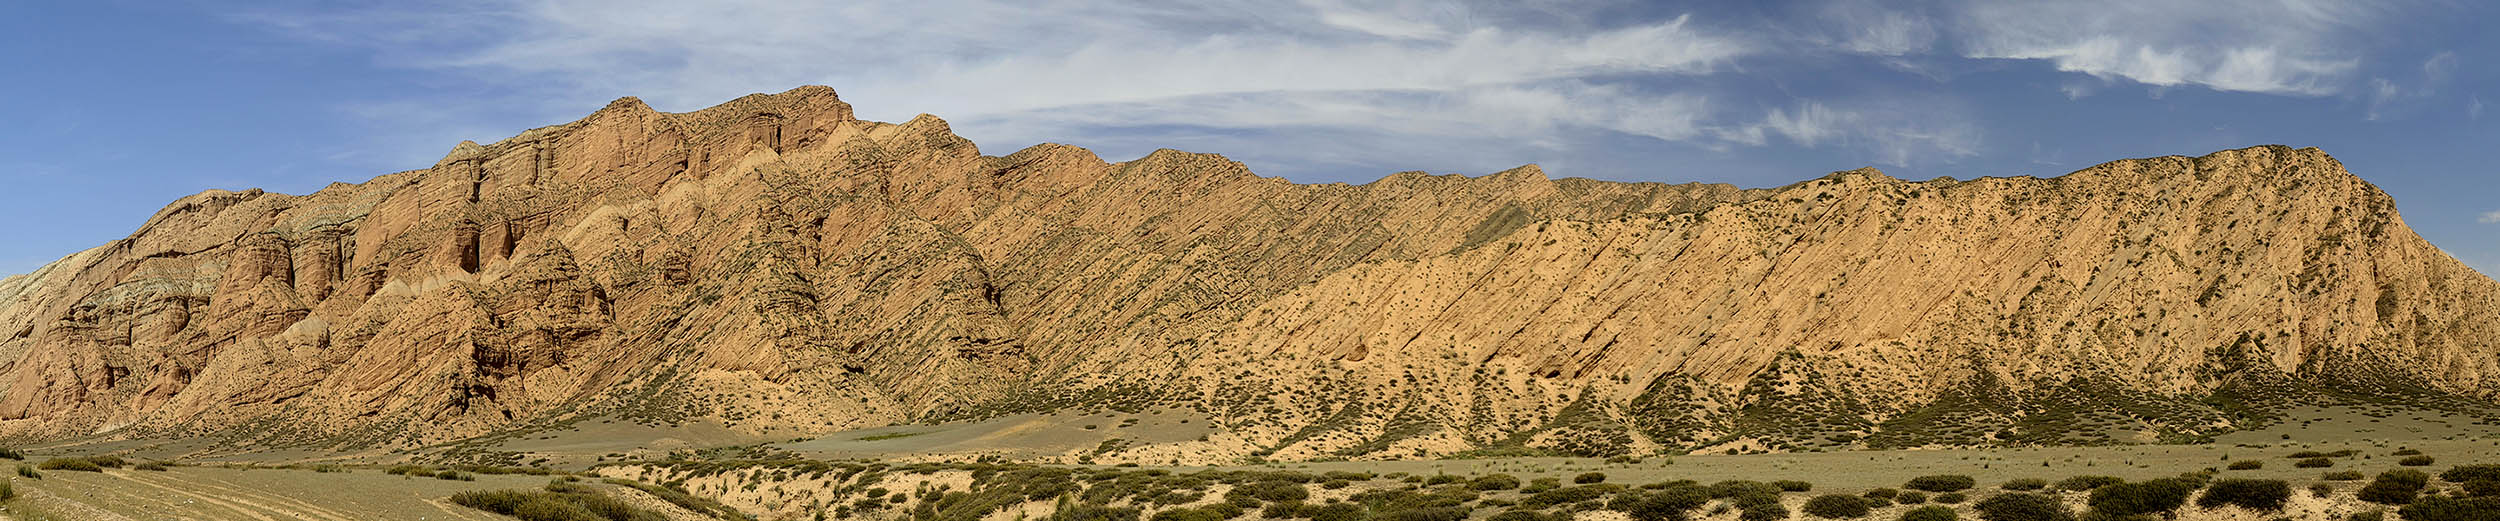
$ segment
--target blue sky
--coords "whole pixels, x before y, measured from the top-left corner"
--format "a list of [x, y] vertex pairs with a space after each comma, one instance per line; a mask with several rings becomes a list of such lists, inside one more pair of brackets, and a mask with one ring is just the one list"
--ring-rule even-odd
[[693, 110], [745, 94], [830, 84], [866, 118], [891, 121], [935, 113], [994, 155], [1046, 141], [1084, 145], [1115, 161], [1165, 147], [1226, 154], [1262, 173], [1307, 182], [1363, 182], [1403, 169], [1480, 174], [1536, 162], [1554, 176], [1774, 186], [1868, 164], [1903, 178], [2057, 175], [2108, 160], [2272, 144], [2321, 147], [2396, 198], [2406, 221], [2434, 243], [2490, 275], [2500, 271], [2500, 113], [2485, 114], [2500, 97], [2495, 8], [2467, 2], [2213, 1], [1648, 2], [1180, 1], [884, 2], [492, 0], [469, 2], [14, 2], [0, 9], [0, 116], [0, 273], [18, 273], [129, 233], [167, 201], [211, 187], [305, 193], [327, 184], [428, 166], [462, 139], [484, 142], [580, 117], [621, 96], [637, 96], [663, 111]]

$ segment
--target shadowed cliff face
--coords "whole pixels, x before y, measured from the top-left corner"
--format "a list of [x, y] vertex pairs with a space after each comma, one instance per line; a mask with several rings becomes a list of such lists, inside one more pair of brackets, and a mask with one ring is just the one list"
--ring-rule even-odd
[[[435, 166], [301, 195], [213, 191], [173, 202], [132, 235], [0, 283], [0, 437], [221, 435], [258, 444], [397, 446], [435, 443], [600, 413], [661, 422], [713, 416], [750, 431], [807, 432], [1076, 406], [1198, 408], [1227, 430], [1200, 443], [1151, 450], [1213, 458], [1403, 457], [1508, 445], [1586, 453], [1732, 448], [1791, 449], [1837, 435], [1891, 445], [2070, 442], [2032, 419], [2076, 406], [2117, 406], [2148, 432], [2189, 437], [2235, 428], [2266, 402], [2314, 392], [2421, 393], [2488, 398], [2500, 391], [2500, 287], [2428, 245], [2401, 222], [2390, 199], [2317, 150], [2268, 147], [2115, 162], [2056, 178], [1905, 182], [1865, 168], [1775, 189], [1554, 180], [1532, 165], [1476, 178], [1400, 173], [1366, 185], [1300, 185], [1255, 175], [1223, 157], [1166, 150], [1116, 165], [1061, 144], [987, 157], [933, 116], [898, 124], [858, 121], [829, 88], [808, 87], [682, 114], [658, 113], [629, 97], [580, 120], [485, 145], [462, 143]], [[1917, 430], [1946, 416], [2005, 430], [1967, 439]]]

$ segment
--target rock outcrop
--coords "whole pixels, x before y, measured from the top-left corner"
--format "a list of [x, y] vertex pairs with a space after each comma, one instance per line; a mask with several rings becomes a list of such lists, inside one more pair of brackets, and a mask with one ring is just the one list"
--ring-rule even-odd
[[858, 120], [828, 87], [807, 87], [672, 115], [624, 98], [581, 120], [485, 145], [463, 142], [433, 166], [299, 196], [214, 190], [171, 203], [132, 235], [0, 283], [0, 435], [16, 438], [223, 436], [247, 445], [415, 446], [608, 414], [658, 423], [705, 416], [754, 432], [809, 432], [1073, 407], [1190, 407], [1227, 428], [1201, 443], [1137, 451], [1216, 458], [1408, 457], [1486, 448], [1601, 453], [1871, 445], [2116, 442], [2088, 426], [2139, 432], [2142, 440], [2192, 438], [2262, 420], [2265, 406], [2297, 396], [2361, 395], [2480, 401], [2500, 393], [2500, 288], [2408, 230], [2388, 197], [2318, 150], [2275, 146], [2113, 162], [2055, 178], [1904, 181], [1864, 168], [1774, 189], [1553, 179], [1533, 165], [1480, 177], [1400, 173], [1365, 185], [1304, 185], [1259, 176], [1220, 156], [1165, 150], [1117, 164], [1062, 144], [988, 157], [931, 115], [897, 125]]

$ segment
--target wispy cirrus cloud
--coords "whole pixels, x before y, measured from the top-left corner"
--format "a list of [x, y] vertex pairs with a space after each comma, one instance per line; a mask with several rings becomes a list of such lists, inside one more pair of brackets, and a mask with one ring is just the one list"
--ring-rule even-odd
[[[330, 43], [363, 46], [391, 65], [462, 74], [501, 85], [505, 96], [573, 100], [569, 108], [634, 94], [665, 110], [687, 110], [755, 91], [809, 83], [833, 85], [867, 117], [898, 121], [923, 112], [944, 116], [977, 141], [1000, 147], [1037, 142], [1143, 143], [1157, 137], [1194, 140], [1213, 151], [1285, 162], [1310, 154], [1347, 158], [1347, 164], [1434, 164], [1458, 156], [1511, 164], [1599, 151], [1588, 144], [1624, 135], [1716, 151], [1781, 147], [1847, 151], [1854, 159], [1891, 165], [1956, 161], [1978, 154], [1988, 134], [1964, 100], [1914, 96], [1911, 101], [1760, 88], [1799, 79], [1761, 76], [1746, 65], [1820, 54], [1875, 56], [1912, 69], [1940, 60], [2036, 60], [2083, 76], [2053, 86], [2073, 98], [2089, 97], [2114, 81], [2291, 96], [2372, 95], [2350, 41], [2386, 18], [2382, 6], [2294, 0], [2229, 0], [2201, 3], [2128, 0], [2090, 5], [2044, 1], [1939, 0], [1904, 4], [1841, 0], [1800, 7], [1802, 24], [1612, 0], [1575, 0], [1533, 4], [1396, 0], [1185, 1], [1144, 4], [1083, 0], [1018, 4], [962, 0], [874, 3], [493, 0], [341, 10], [314, 3], [237, 13], [235, 19]], [[1294, 133], [1331, 136], [1319, 153]]]
[[[2059, 70], [2110, 80], [2126, 80], [2157, 87], [2196, 86], [2215, 90], [2301, 96], [2325, 96], [2349, 90], [2363, 59], [2359, 41], [2384, 25], [2404, 2], [2370, 3], [2299, 0], [2224, 0], [2201, 2], [2130, 0], [2100, 2], [1951, 0], [1882, 4], [1844, 0], [1832, 2], [1821, 18], [1842, 36], [1834, 45], [1847, 50], [1888, 56], [1936, 49], [1969, 58], [2047, 61]], [[2069, 96], [2087, 95], [2090, 89], [2066, 85]]]
[[[503, 0], [491, 3], [333, 11], [318, 7], [261, 10], [238, 15], [238, 19], [319, 40], [369, 47], [391, 64], [469, 74], [548, 98], [600, 99], [633, 94], [665, 110], [686, 110], [758, 90], [808, 83], [833, 85], [867, 117], [899, 121], [921, 112], [944, 115], [961, 131], [993, 146], [1048, 141], [1091, 143], [1136, 142], [1128, 134], [1188, 126], [1225, 153], [1252, 157], [1277, 148], [1279, 129], [1361, 138], [1376, 150], [1417, 156], [1374, 158], [1375, 163], [1434, 163], [1418, 160], [1458, 156], [1549, 158], [1572, 151], [1592, 133], [1625, 135], [1710, 148], [1762, 146], [1766, 130], [1805, 146], [1863, 147], [1871, 160], [1952, 159], [1954, 154], [1909, 153], [1871, 137], [1901, 130], [1841, 127], [1888, 124], [1838, 100], [1797, 101], [1852, 116], [1813, 123], [1847, 139], [1801, 138], [1761, 124], [1761, 115], [1713, 80], [1744, 73], [1738, 62], [1785, 46], [1737, 25], [1684, 12], [1621, 20], [1592, 15], [1624, 4], [1600, 0], [1519, 6], [1507, 3], [1321, 0], [1136, 4], [1079, 0], [1028, 5], [939, 0], [912, 4], [737, 2], [727, 5], [648, 1]], [[1868, 34], [1860, 46], [1912, 49], [1921, 35]]]

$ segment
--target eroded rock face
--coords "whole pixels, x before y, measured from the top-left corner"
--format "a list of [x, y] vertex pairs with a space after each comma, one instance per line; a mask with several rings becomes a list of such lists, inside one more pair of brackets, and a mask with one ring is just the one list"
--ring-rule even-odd
[[808, 87], [682, 114], [658, 113], [629, 97], [580, 120], [485, 145], [463, 142], [434, 166], [302, 195], [212, 191], [173, 202], [133, 235], [0, 283], [0, 435], [20, 438], [221, 434], [256, 443], [402, 446], [439, 442], [595, 413], [661, 420], [713, 415], [750, 430], [818, 431], [1065, 407], [1158, 404], [1203, 409], [1227, 432], [1187, 446], [1139, 448], [1137, 457], [1214, 459], [1413, 456], [1510, 445], [1589, 453], [1799, 446], [1838, 435], [1867, 444], [2066, 442], [2062, 432], [2009, 429], [1973, 439], [1924, 432], [1906, 418], [1960, 418], [1995, 427], [2122, 399], [2147, 431], [2187, 437], [2231, 428], [2246, 416], [2206, 402], [2217, 393], [2259, 400], [2318, 390], [2424, 390], [2485, 399], [2500, 392], [2500, 287], [2430, 246], [2402, 224], [2390, 199], [2317, 150], [2267, 147], [2109, 163], [2061, 177], [1904, 182], [1867, 168], [1774, 189], [1550, 179], [1534, 165], [1476, 178], [1400, 173], [1366, 185], [1300, 185], [1258, 176], [1219, 156], [1165, 150], [1119, 164], [1061, 144], [987, 157], [932, 116], [894, 125], [860, 120], [826, 87]]

